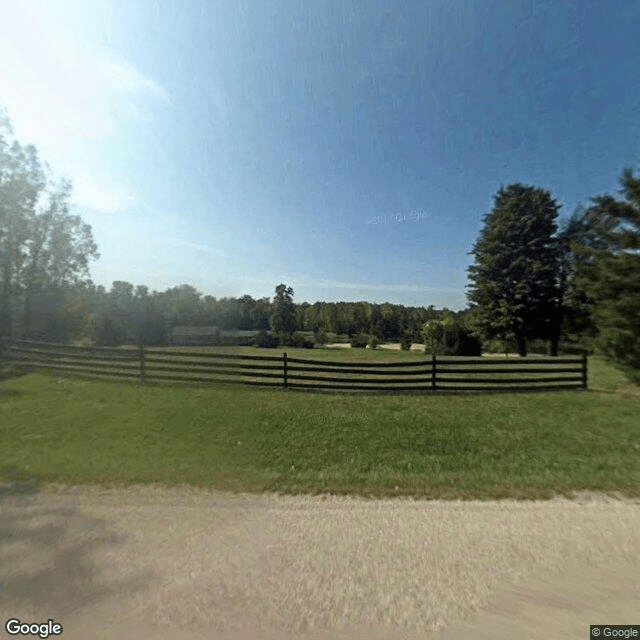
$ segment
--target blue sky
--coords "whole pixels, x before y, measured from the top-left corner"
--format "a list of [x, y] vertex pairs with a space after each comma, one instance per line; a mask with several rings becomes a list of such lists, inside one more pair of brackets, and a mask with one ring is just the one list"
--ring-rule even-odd
[[294, 301], [367, 301], [463, 310], [471, 250], [499, 187], [517, 181], [549, 189], [562, 206], [561, 218], [598, 193], [617, 193], [622, 168], [640, 163], [640, 3], [636, 0], [557, 1], [431, 0], [412, 1], [288, 0], [265, 2], [238, 0], [26, 0], [5, 6], [0, 24], [0, 105], [6, 108], [20, 143], [34, 143], [56, 176], [72, 178], [74, 210], [91, 226], [102, 257], [90, 264], [93, 282], [109, 287], [117, 279], [159, 290], [187, 283], [206, 295], [271, 297], [281, 281], [295, 289]]

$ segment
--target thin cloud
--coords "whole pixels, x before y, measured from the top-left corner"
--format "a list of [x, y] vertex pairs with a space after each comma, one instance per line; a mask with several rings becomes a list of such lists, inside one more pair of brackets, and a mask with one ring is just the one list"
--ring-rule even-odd
[[112, 214], [126, 213], [135, 202], [134, 196], [123, 186], [111, 185], [107, 187], [96, 182], [84, 175], [76, 175], [73, 185], [73, 200], [78, 206], [97, 211], [100, 213], [114, 215]]
[[165, 103], [170, 104], [170, 100], [166, 91], [157, 81], [145, 76], [127, 62], [123, 62], [108, 61], [101, 64], [104, 74], [115, 88], [126, 93], [135, 94], [145, 94]]
[[306, 282], [304, 286], [312, 286], [322, 288], [357, 289], [371, 291], [395, 291], [422, 292], [426, 290], [432, 291], [449, 292], [459, 291], [456, 289], [445, 289], [422, 286], [416, 286], [400, 284], [370, 284], [350, 283], [334, 281], [324, 281], [322, 280], [316, 283], [312, 281]]
[[[424, 286], [416, 286], [400, 284], [367, 284], [327, 280], [323, 279], [317, 281], [307, 277], [302, 278], [291, 275], [279, 279], [279, 282], [283, 282], [295, 289], [296, 286], [301, 287], [328, 289], [347, 289], [368, 291], [419, 292], [429, 291], [440, 292], [459, 292], [458, 288], [439, 288]], [[272, 283], [276, 280], [272, 279], [246, 279], [255, 283]]]
[[223, 258], [227, 257], [227, 253], [209, 246], [191, 242], [171, 237], [163, 236], [158, 238], [158, 242], [163, 242], [163, 243], [177, 246], [193, 250]]

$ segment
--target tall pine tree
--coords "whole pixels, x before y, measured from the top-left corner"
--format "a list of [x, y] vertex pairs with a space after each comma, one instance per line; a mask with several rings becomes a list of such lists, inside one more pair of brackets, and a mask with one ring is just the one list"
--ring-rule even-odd
[[625, 366], [640, 370], [640, 178], [633, 175], [632, 169], [624, 169], [621, 179], [623, 202], [609, 195], [602, 195], [592, 198], [593, 205], [582, 212], [584, 223], [591, 231], [591, 240], [576, 241], [571, 245], [574, 253], [575, 286], [591, 304], [593, 317], [598, 333], [596, 344], [609, 358]]
[[552, 340], [552, 354], [557, 354], [561, 315], [561, 295], [558, 271], [560, 252], [556, 232], [559, 207], [547, 190], [515, 183], [499, 190], [494, 198], [494, 209], [484, 217], [485, 227], [471, 253], [475, 258], [475, 264], [468, 269], [471, 282], [467, 296], [472, 306], [475, 324], [484, 338], [516, 339], [520, 356], [527, 356], [527, 339], [539, 337]]

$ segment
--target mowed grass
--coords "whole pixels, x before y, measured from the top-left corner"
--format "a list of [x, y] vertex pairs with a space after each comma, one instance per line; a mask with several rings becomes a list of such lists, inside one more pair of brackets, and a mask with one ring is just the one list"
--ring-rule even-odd
[[[640, 497], [640, 389], [628, 383], [623, 374], [594, 356], [589, 361], [589, 391], [577, 391], [474, 395], [331, 395], [222, 385], [202, 388], [148, 386], [112, 381], [83, 380], [36, 373], [0, 382], [0, 477], [6, 479], [114, 486], [142, 483], [183, 484], [231, 491], [347, 494], [376, 497], [405, 495], [438, 499], [545, 498], [587, 490]], [[424, 354], [359, 350], [287, 350], [290, 356], [350, 361], [401, 361], [424, 358]], [[280, 351], [234, 348], [235, 353], [282, 355]]]

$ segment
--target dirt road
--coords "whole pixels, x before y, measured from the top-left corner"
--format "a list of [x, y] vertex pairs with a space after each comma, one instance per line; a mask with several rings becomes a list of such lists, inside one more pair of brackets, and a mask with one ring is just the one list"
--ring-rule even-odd
[[491, 638], [587, 638], [589, 624], [605, 623], [640, 624], [640, 501], [618, 500], [592, 495], [542, 502], [448, 502], [399, 499], [371, 501], [333, 496], [287, 497], [272, 495], [236, 495], [186, 488], [137, 487], [109, 490], [93, 487], [64, 488], [51, 486], [30, 495], [0, 494], [0, 609], [3, 627], [10, 617], [26, 622], [43, 622], [50, 618], [64, 626], [63, 640], [80, 639], [291, 640], [416, 639]]

